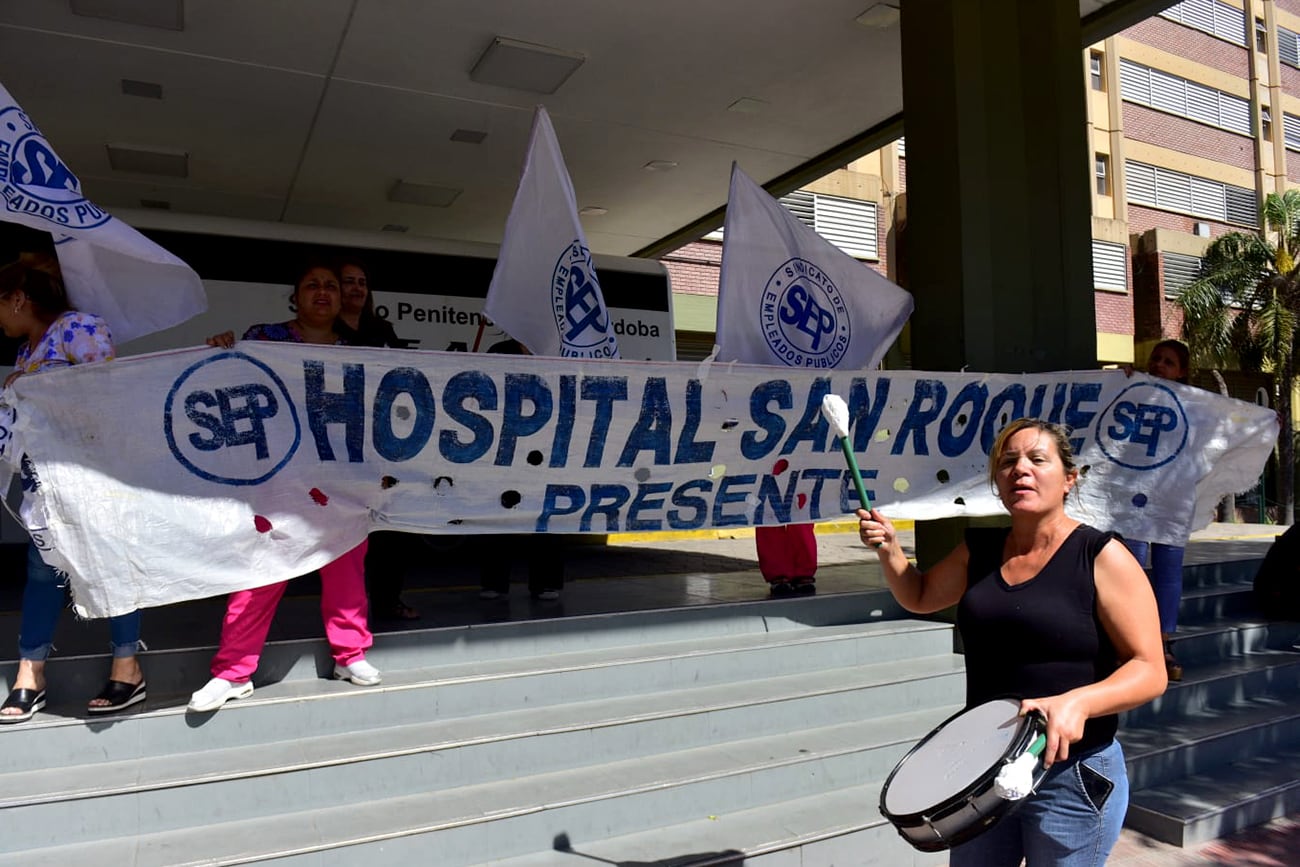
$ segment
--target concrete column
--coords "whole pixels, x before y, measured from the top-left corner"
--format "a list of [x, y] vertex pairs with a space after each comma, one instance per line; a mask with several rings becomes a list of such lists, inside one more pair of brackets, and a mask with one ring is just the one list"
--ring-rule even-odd
[[[1028, 372], [1096, 367], [1096, 331], [1091, 266], [1091, 155], [1086, 136], [1086, 87], [1080, 55], [1083, 41], [1077, 0], [909, 0], [901, 5], [902, 71], [908, 166], [907, 228], [904, 239], [909, 288], [917, 304], [911, 320], [913, 365], [918, 369]], [[918, 527], [918, 552], [923, 566], [935, 562], [959, 537], [959, 522], [929, 522]]]

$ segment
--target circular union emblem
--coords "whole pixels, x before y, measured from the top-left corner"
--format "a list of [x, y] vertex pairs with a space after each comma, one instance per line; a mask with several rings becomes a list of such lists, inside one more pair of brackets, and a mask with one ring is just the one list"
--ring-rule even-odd
[[561, 355], [568, 357], [613, 357], [617, 355], [616, 336], [611, 332], [609, 314], [605, 307], [588, 248], [576, 240], [567, 246], [557, 261], [552, 278], [552, 306], [561, 341]]
[[764, 339], [776, 358], [790, 367], [835, 368], [851, 344], [851, 323], [842, 295], [830, 277], [815, 264], [795, 256], [773, 271], [764, 288], [759, 307], [760, 328]]
[[1187, 444], [1189, 427], [1185, 411], [1173, 389], [1157, 382], [1139, 382], [1127, 386], [1098, 417], [1097, 444], [1109, 460], [1126, 468], [1136, 470], [1152, 470], [1167, 464], [1179, 455]]
[[106, 223], [112, 217], [83, 197], [78, 179], [58, 156], [39, 130], [16, 105], [0, 110], [0, 188], [3, 192], [5, 208], [14, 214], [43, 219], [64, 228], [89, 229]]
[[289, 462], [301, 442], [301, 428], [296, 408], [284, 383], [269, 366], [242, 353], [230, 351], [199, 361], [182, 372], [168, 392], [164, 409], [164, 427], [167, 441], [174, 458], [192, 474], [216, 483], [239, 486], [261, 484], [273, 476]]

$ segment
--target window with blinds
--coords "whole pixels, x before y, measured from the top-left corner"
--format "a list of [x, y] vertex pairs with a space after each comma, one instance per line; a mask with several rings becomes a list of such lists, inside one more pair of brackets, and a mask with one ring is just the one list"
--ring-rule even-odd
[[1250, 102], [1246, 99], [1195, 83], [1125, 59], [1120, 59], [1121, 95], [1124, 100], [1144, 105], [1243, 135], [1251, 136]]
[[897, 155], [900, 157], [906, 157], [905, 144], [905, 137], [901, 137], [896, 141], [897, 151]]
[[1284, 144], [1286, 148], [1292, 150], [1300, 151], [1300, 117], [1284, 113], [1283, 118]]
[[847, 254], [862, 259], [879, 259], [877, 203], [812, 193], [800, 190], [781, 197], [780, 201], [796, 218]]
[[1162, 261], [1163, 287], [1165, 298], [1175, 298], [1179, 292], [1198, 278], [1200, 274], [1201, 264], [1201, 258], [1182, 254], [1163, 252], [1161, 255]]
[[1160, 16], [1200, 30], [1243, 47], [1247, 46], [1247, 37], [1246, 17], [1244, 11], [1214, 0], [1184, 0], [1159, 13]]
[[1127, 249], [1125, 245], [1101, 241], [1094, 239], [1092, 243], [1092, 259], [1094, 282], [1094, 288], [1101, 290], [1127, 292]]
[[1300, 34], [1283, 27], [1278, 26], [1279, 60], [1294, 67], [1300, 67]]
[[1258, 207], [1254, 190], [1244, 188], [1132, 161], [1125, 161], [1125, 192], [1130, 203], [1179, 212], [1193, 216], [1258, 228]]

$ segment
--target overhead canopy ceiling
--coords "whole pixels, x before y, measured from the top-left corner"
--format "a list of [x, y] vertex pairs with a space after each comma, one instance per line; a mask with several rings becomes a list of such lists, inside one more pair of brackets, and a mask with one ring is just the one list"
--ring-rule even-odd
[[[404, 226], [414, 235], [497, 243], [512, 199], [535, 104], [548, 106], [581, 206], [607, 211], [583, 218], [589, 241], [598, 253], [628, 254], [646, 249], [723, 205], [733, 159], [760, 183], [835, 166], [897, 134], [902, 108], [898, 24], [883, 7], [883, 27], [857, 23], [873, 0], [272, 0], [8, 0], [0, 5], [0, 79], [80, 178], [87, 196], [110, 208], [166, 207], [179, 212], [375, 231]], [[470, 74], [496, 37], [539, 45], [582, 62], [551, 95], [473, 80]], [[414, 184], [413, 195], [453, 200], [443, 207], [389, 200], [398, 181]], [[1140, 2], [1079, 0], [1084, 20]], [[110, 19], [153, 19], [156, 26]], [[153, 174], [169, 168], [185, 177]]]

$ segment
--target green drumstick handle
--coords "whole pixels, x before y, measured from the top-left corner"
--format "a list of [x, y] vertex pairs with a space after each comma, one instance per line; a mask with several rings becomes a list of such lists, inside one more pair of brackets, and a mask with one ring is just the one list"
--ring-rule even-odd
[[1045, 734], [1040, 734], [1032, 743], [1026, 752], [1036, 756], [1040, 755], [1044, 749], [1047, 741]]
[[862, 508], [870, 512], [872, 508], [870, 499], [865, 489], [862, 477], [853, 452], [846, 437], [840, 437], [843, 452], [851, 472], [854, 483]]

